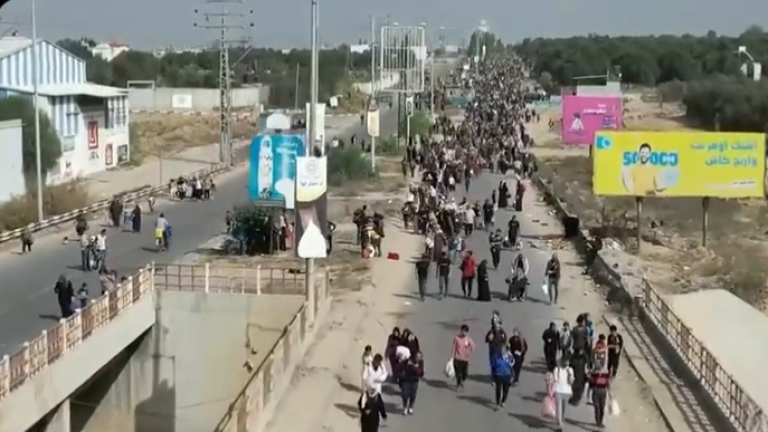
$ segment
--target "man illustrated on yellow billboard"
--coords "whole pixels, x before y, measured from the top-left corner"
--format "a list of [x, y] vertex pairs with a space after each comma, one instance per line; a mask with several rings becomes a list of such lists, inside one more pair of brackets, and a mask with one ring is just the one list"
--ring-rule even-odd
[[654, 195], [664, 191], [660, 180], [661, 172], [661, 168], [654, 165], [651, 161], [652, 150], [651, 145], [647, 143], [643, 143], [638, 147], [636, 162], [630, 165], [623, 166], [622, 176], [623, 184], [628, 194], [634, 196], [641, 196]]

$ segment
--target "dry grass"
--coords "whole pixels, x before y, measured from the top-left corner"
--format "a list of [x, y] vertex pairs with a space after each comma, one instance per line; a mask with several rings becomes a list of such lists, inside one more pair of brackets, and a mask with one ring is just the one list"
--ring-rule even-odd
[[[768, 207], [763, 200], [711, 200], [707, 248], [702, 247], [702, 201], [698, 198], [663, 199], [645, 198], [640, 224], [642, 243], [640, 256], [635, 256], [620, 265], [625, 268], [642, 268], [645, 275], [658, 287], [670, 292], [679, 292], [716, 287], [728, 290], [765, 311], [768, 276], [765, 266], [755, 265], [768, 256]], [[592, 233], [615, 239], [629, 252], [637, 254], [637, 227], [635, 199], [629, 198], [595, 197], [592, 193], [592, 169], [587, 149], [564, 149], [555, 131], [547, 131], [546, 119], [542, 119], [542, 124], [533, 128], [539, 147], [535, 151], [540, 161], [541, 175], [550, 182], [556, 193], [581, 220], [583, 225]], [[679, 131], [692, 129], [682, 116], [681, 107], [669, 105], [664, 107], [632, 97], [625, 106], [628, 110], [625, 119], [629, 130]]]
[[[157, 156], [161, 152], [168, 154], [175, 153], [191, 147], [205, 146], [219, 141], [219, 119], [216, 113], [210, 114], [192, 115], [172, 114], [133, 114], [131, 120], [131, 128], [133, 128], [132, 144], [133, 148], [132, 153], [135, 157], [132, 162], [138, 164], [145, 158]], [[257, 133], [257, 129], [253, 119], [248, 113], [235, 116], [236, 120], [233, 126], [233, 138], [237, 140], [251, 137]]]
[[[84, 207], [90, 203], [86, 186], [81, 182], [78, 180], [55, 186], [46, 187], [44, 191], [44, 214], [48, 217], [65, 213]], [[0, 232], [17, 229], [31, 223], [37, 222], [37, 194], [28, 194], [13, 199], [0, 205]]]

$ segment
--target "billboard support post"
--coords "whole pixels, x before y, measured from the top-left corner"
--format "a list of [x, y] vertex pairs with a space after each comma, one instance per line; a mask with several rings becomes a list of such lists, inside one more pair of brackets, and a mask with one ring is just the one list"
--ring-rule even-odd
[[702, 197], [702, 208], [703, 212], [702, 217], [702, 246], [707, 247], [708, 228], [709, 222], [709, 217], [710, 197]]
[[636, 232], [637, 250], [638, 255], [640, 255], [642, 248], [642, 225], [643, 203], [643, 197], [636, 197], [635, 201], [636, 207], [636, 224], [637, 228]]

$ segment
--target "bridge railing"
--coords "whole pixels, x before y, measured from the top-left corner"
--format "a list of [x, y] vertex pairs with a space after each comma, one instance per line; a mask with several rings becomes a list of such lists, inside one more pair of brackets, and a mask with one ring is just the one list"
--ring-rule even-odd
[[37, 337], [25, 343], [15, 352], [0, 359], [0, 399], [4, 398], [46, 367], [54, 363], [72, 349], [122, 314], [126, 309], [145, 296], [157, 289], [189, 291], [246, 293], [255, 294], [282, 294], [305, 295], [305, 277], [298, 268], [287, 266], [282, 267], [258, 266], [254, 268], [236, 267], [221, 268], [208, 265], [201, 266], [187, 265], [159, 265], [151, 264], [140, 270], [137, 274], [104, 295], [91, 301], [85, 308], [79, 309], [70, 317], [63, 319]]
[[300, 266], [282, 265], [276, 265], [248, 267], [221, 267], [208, 264], [202, 265], [187, 265], [174, 264], [165, 266], [157, 266], [155, 273], [155, 286], [161, 289], [184, 291], [219, 292], [247, 293], [260, 295], [265, 294], [275, 294], [304, 295], [306, 289], [304, 269]]
[[733, 376], [726, 371], [712, 354], [673, 311], [664, 299], [648, 282], [644, 280], [641, 306], [644, 318], [651, 321], [653, 325], [669, 343], [705, 389], [726, 415], [741, 431], [752, 431], [761, 430], [762, 424], [767, 423], [761, 407], [751, 398]]
[[15, 353], [4, 356], [0, 362], [0, 400], [16, 389], [25, 384], [27, 380], [49, 365], [55, 362], [73, 348], [88, 338], [101, 327], [106, 325], [134, 303], [152, 290], [152, 268], [148, 265], [126, 281], [104, 295], [91, 301], [85, 308], [79, 309], [70, 317], [61, 319], [52, 327], [43, 331], [41, 335], [25, 343]]

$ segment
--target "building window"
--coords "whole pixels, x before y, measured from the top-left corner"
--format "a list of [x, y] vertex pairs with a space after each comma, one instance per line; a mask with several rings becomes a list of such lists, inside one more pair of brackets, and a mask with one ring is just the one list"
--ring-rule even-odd
[[125, 108], [120, 108], [116, 109], [116, 118], [115, 122], [117, 127], [122, 127], [126, 126], [127, 122], [127, 113]]
[[115, 110], [114, 108], [110, 108], [107, 103], [104, 115], [105, 123], [104, 128], [107, 129], [113, 129], [115, 126], [114, 122], [115, 120]]

